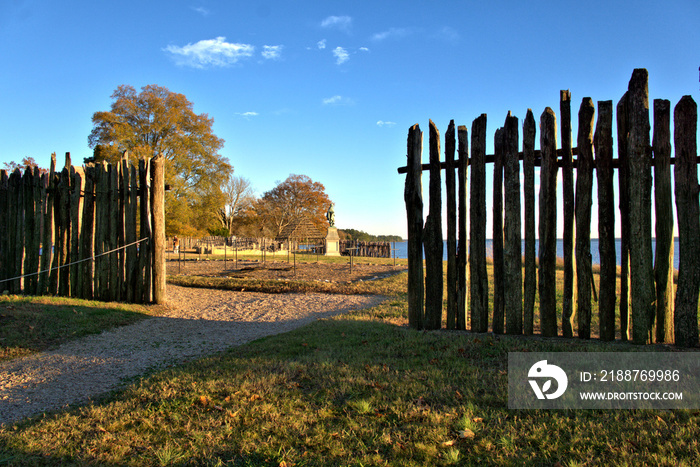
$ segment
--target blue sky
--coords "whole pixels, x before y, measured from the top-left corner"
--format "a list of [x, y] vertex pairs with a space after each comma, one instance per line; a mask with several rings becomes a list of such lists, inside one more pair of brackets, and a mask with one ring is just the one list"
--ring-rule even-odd
[[559, 112], [559, 89], [571, 89], [574, 117], [583, 97], [619, 101], [635, 68], [648, 68], [651, 98], [670, 99], [673, 107], [684, 94], [699, 98], [698, 68], [700, 64], [700, 4], [697, 0], [556, 2], [550, 1], [322, 1], [75, 1], [1, 0], [0, 5], [0, 103], [0, 163], [30, 156], [46, 167], [51, 153], [70, 152], [77, 163], [92, 153], [86, 144], [94, 111], [109, 110], [111, 93], [122, 83], [136, 88], [155, 83], [187, 96], [196, 111], [214, 117], [214, 132], [226, 142], [221, 154], [229, 158], [239, 176], [248, 178], [259, 195], [295, 172], [323, 183], [335, 206], [337, 227], [406, 236], [403, 179], [395, 169], [405, 164], [407, 130], [418, 122], [425, 133], [426, 162], [428, 118], [434, 120], [443, 134], [450, 120], [467, 126], [482, 113], [488, 114], [489, 152], [496, 128], [501, 126], [509, 109], [522, 120], [530, 107], [537, 119], [547, 105]]

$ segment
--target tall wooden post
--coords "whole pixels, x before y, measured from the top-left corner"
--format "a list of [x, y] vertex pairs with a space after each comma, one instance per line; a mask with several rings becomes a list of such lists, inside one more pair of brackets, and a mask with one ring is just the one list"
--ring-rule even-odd
[[539, 276], [540, 314], [542, 335], [546, 337], [557, 336], [556, 296], [556, 239], [557, 195], [556, 191], [557, 181], [556, 128], [556, 117], [554, 112], [551, 108], [547, 107], [541, 116], [540, 123], [541, 130], [540, 145], [542, 156], [542, 162], [540, 172], [539, 215]]
[[[22, 206], [20, 197], [21, 193], [21, 173], [19, 169], [15, 169], [9, 176], [8, 185], [7, 215], [8, 233], [9, 237], [8, 244], [7, 265], [7, 273], [8, 279], [19, 276], [18, 271], [17, 264], [21, 259], [21, 250], [22, 246], [18, 232], [17, 225], [22, 225], [21, 220]], [[4, 282], [3, 290], [7, 290], [11, 293], [20, 293], [20, 285], [18, 280]], [[18, 269], [21, 271], [21, 262]]]
[[[83, 208], [81, 238], [81, 250], [83, 258], [92, 258], [95, 253], [95, 239], [94, 235], [95, 225], [95, 169], [94, 165], [90, 164], [85, 167], [85, 182], [83, 202]], [[82, 288], [82, 297], [86, 299], [93, 299], [93, 281], [94, 283], [93, 261], [84, 261], [80, 266], [82, 270], [83, 281]]]
[[56, 154], [52, 153], [49, 174], [49, 184], [47, 190], [49, 194], [47, 201], [47, 212], [45, 220], [51, 227], [50, 232], [45, 231], [45, 242], [50, 237], [52, 241], [51, 246], [51, 255], [47, 258], [51, 268], [48, 276], [46, 292], [51, 295], [57, 294], [58, 288], [58, 266], [59, 262], [58, 253], [58, 234], [59, 226], [58, 205], [57, 201], [58, 197], [58, 188], [59, 178], [56, 172]]
[[697, 164], [697, 105], [691, 96], [684, 96], [674, 109], [674, 142], [676, 157], [676, 163], [674, 168], [676, 205], [678, 214], [679, 252], [680, 259], [678, 284], [675, 305], [674, 328], [676, 345], [686, 347], [694, 347], [698, 345], [698, 298], [700, 287], [700, 218]]
[[59, 271], [59, 287], [58, 291], [59, 295], [66, 297], [70, 292], [70, 279], [69, 268], [64, 266], [70, 262], [70, 234], [71, 230], [70, 221], [70, 176], [68, 168], [64, 168], [61, 173], [59, 187], [59, 209], [58, 213], [60, 218], [58, 250], [59, 262], [61, 268]]
[[425, 250], [426, 266], [425, 295], [425, 310], [424, 329], [437, 329], [441, 328], [443, 293], [443, 263], [442, 212], [440, 162], [440, 137], [438, 129], [432, 121], [429, 122], [430, 132], [429, 138], [430, 154], [429, 208], [424, 229], [423, 241]]
[[[22, 208], [24, 211], [24, 220], [23, 224], [25, 244], [25, 251], [22, 271], [24, 275], [35, 272], [33, 257], [35, 252], [33, 242], [35, 230], [37, 228], [35, 220], [34, 185], [34, 172], [32, 167], [26, 167], [22, 179], [22, 185], [24, 204]], [[36, 276], [28, 276], [24, 278], [24, 294], [34, 293], [35, 287]]]
[[504, 302], [506, 314], [506, 333], [511, 334], [523, 334], [522, 271], [521, 205], [520, 198], [520, 178], [518, 144], [519, 140], [519, 125], [518, 118], [513, 116], [509, 112], [504, 125], [504, 203], [505, 207], [504, 216]]
[[457, 291], [457, 246], [456, 242], [457, 228], [457, 211], [456, 194], [455, 171], [455, 127], [454, 120], [451, 120], [445, 135], [445, 159], [447, 167], [445, 177], [446, 184], [447, 224], [447, 301], [447, 329], [457, 329], [457, 304], [458, 300]]
[[615, 339], [615, 312], [617, 275], [616, 258], [613, 174], [612, 101], [598, 101], [598, 121], [596, 127], [594, 140], [595, 148], [596, 171], [598, 186], [598, 221], [600, 269], [599, 312], [600, 339], [609, 341]]
[[81, 217], [81, 191], [83, 190], [84, 178], [72, 165], [70, 170], [71, 180], [71, 200], [70, 204], [71, 232], [70, 243], [71, 241], [70, 254], [70, 260], [73, 264], [69, 267], [70, 281], [70, 293], [72, 297], [81, 297], [82, 279], [80, 264], [78, 262], [81, 257], [80, 252], [80, 236], [81, 228], [80, 223]]
[[26, 177], [24, 177], [19, 168], [15, 172], [17, 175], [17, 193], [16, 197], [17, 201], [16, 207], [15, 242], [15, 250], [17, 257], [14, 265], [15, 267], [13, 276], [19, 278], [14, 281], [14, 285], [16, 293], [23, 293], [23, 284], [21, 279], [23, 263], [26, 254], [25, 245], [25, 227], [24, 222], [25, 206], [24, 202], [25, 194], [24, 186], [26, 181]]
[[591, 314], [592, 259], [590, 249], [590, 235], [593, 168], [593, 128], [595, 109], [591, 98], [587, 97], [583, 99], [580, 107], [577, 143], [578, 147], [575, 204], [575, 223], [576, 227], [575, 240], [577, 287], [578, 334], [580, 338], [589, 339], [590, 335]]
[[560, 95], [562, 166], [563, 201], [563, 245], [564, 267], [564, 277], [562, 311], [562, 333], [564, 337], [573, 337], [574, 318], [577, 307], [577, 292], [575, 285], [577, 278], [574, 249], [575, 237], [575, 204], [572, 145], [571, 114], [571, 94], [569, 90], [561, 90]]
[[[9, 240], [9, 228], [7, 220], [6, 222], [0, 222], [0, 280], [10, 279], [8, 268], [8, 262], [10, 257]], [[9, 217], [8, 194], [9, 196], [9, 178], [6, 170], [0, 170], [0, 212], [5, 218]], [[6, 290], [8, 282], [0, 282], [0, 292]]]
[[617, 105], [617, 128], [618, 148], [619, 168], [618, 173], [620, 221], [621, 227], [621, 263], [620, 286], [620, 303], [619, 308], [621, 339], [625, 341], [629, 340], [629, 253], [630, 231], [629, 204], [629, 169], [627, 149], [628, 143], [628, 121], [627, 114], [628, 110], [627, 99], [628, 93], [625, 93]]
[[118, 239], [118, 218], [119, 210], [118, 206], [119, 200], [119, 171], [120, 165], [118, 164], [109, 166], [109, 206], [108, 213], [109, 233], [108, 235], [109, 251], [115, 250], [107, 256], [109, 265], [109, 292], [110, 300], [118, 301], [121, 300], [121, 287], [119, 269]]
[[152, 239], [151, 232], [150, 188], [150, 165], [146, 160], [139, 160], [140, 214], [140, 239], [149, 239], [139, 244], [139, 275], [141, 279], [141, 301], [148, 303], [152, 300], [152, 272], [151, 243]]
[[493, 231], [492, 235], [493, 247], [493, 271], [494, 282], [492, 331], [497, 334], [502, 334], [504, 331], [504, 318], [505, 302], [503, 240], [503, 170], [504, 148], [504, 129], [500, 128], [496, 130], [494, 140], [494, 165], [493, 188]]
[[166, 275], [165, 252], [166, 247], [165, 226], [164, 188], [165, 184], [165, 159], [163, 155], [158, 155], [151, 160], [152, 178], [151, 197], [152, 211], [153, 279], [153, 298], [155, 303], [162, 304], [166, 302]]
[[674, 341], [673, 333], [674, 305], [674, 284], [673, 280], [674, 262], [674, 253], [672, 191], [670, 161], [671, 149], [670, 138], [670, 101], [658, 99], [654, 101], [654, 121], [652, 146], [654, 162], [654, 191], [656, 219], [655, 231], [656, 245], [654, 270], [656, 287], [656, 341], [670, 343]]
[[424, 303], [423, 250], [422, 246], [423, 224], [422, 175], [422, 164], [421, 159], [423, 143], [423, 136], [417, 123], [409, 129], [407, 141], [407, 170], [404, 194], [407, 216], [408, 240], [407, 248], [408, 264], [408, 283], [407, 287], [408, 301], [408, 312], [409, 326], [414, 329], [422, 329], [423, 325]]
[[475, 332], [487, 332], [488, 328], [489, 300], [489, 293], [486, 260], [486, 186], [485, 177], [486, 133], [487, 115], [483, 114], [473, 121], [471, 138], [472, 156], [471, 162], [472, 170], [472, 179], [470, 189], [470, 241], [469, 256], [471, 319], [471, 330]]
[[466, 126], [458, 126], [458, 152], [459, 156], [458, 169], [458, 235], [457, 269], [458, 294], [457, 305], [457, 329], [462, 330], [466, 330], [467, 320], [467, 299], [468, 283], [467, 254], [469, 247], [467, 236], [467, 186], [469, 157], [468, 140], [468, 132]]
[[125, 234], [127, 244], [132, 245], [127, 248], [127, 256], [125, 264], [126, 271], [127, 291], [127, 298], [129, 302], [138, 301], [139, 281], [139, 261], [138, 254], [139, 246], [132, 244], [140, 238], [137, 233], [138, 178], [137, 173], [137, 167], [131, 163], [128, 170], [129, 174], [128, 203], [126, 209], [125, 218], [126, 230]]
[[525, 216], [524, 220], [525, 228], [525, 255], [524, 278], [524, 295], [523, 314], [524, 334], [531, 335], [534, 331], [534, 307], [536, 295], [536, 253], [535, 230], [535, 193], [534, 189], [535, 183], [534, 173], [535, 153], [536, 123], [532, 111], [528, 109], [523, 127], [523, 161], [524, 183], [523, 189]]
[[651, 242], [651, 162], [648, 87], [648, 73], [646, 69], [635, 69], [628, 87], [628, 112], [629, 136], [628, 145], [630, 224], [633, 227], [630, 232], [631, 301], [632, 306], [633, 342], [643, 344], [651, 341], [654, 337], [652, 330], [655, 317], [655, 293], [653, 267], [653, 256]]

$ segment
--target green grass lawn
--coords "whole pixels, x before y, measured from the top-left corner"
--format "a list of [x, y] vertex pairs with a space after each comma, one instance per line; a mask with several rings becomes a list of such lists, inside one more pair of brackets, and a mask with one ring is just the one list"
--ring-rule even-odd
[[[647, 351], [653, 348], [618, 342], [605, 344], [595, 340], [526, 338], [442, 331], [422, 332], [406, 328], [405, 274], [375, 282], [378, 292], [392, 296], [381, 306], [314, 323], [289, 333], [268, 337], [186, 365], [158, 372], [92, 404], [0, 428], [0, 465], [202, 465], [269, 466], [384, 465], [407, 466], [460, 465], [505, 465], [583, 466], [602, 465], [693, 466], [700, 461], [700, 410], [649, 411], [631, 410], [604, 411], [582, 410], [520, 411], [507, 409], [507, 357], [509, 351]], [[654, 350], [669, 350], [658, 345]]]

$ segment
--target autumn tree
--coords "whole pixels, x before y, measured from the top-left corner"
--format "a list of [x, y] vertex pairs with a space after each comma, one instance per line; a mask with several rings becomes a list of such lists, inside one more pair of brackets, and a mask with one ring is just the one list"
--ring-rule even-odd
[[166, 160], [166, 183], [171, 189], [166, 195], [166, 231], [170, 234], [194, 234], [216, 219], [216, 207], [222, 200], [220, 188], [225, 182], [233, 170], [229, 160], [218, 153], [225, 141], [212, 133], [213, 119], [206, 114], [196, 114], [193, 110], [193, 104], [182, 94], [171, 92], [167, 88], [155, 85], [142, 86], [140, 94], [131, 86], [121, 84], [111, 96], [113, 100], [110, 111], [98, 111], [93, 114], [92, 121], [94, 126], [88, 138], [89, 145], [94, 151], [94, 161], [117, 162], [124, 151], [128, 151], [133, 158], [146, 159], [162, 153]]
[[[13, 172], [17, 169], [24, 171], [28, 167], [38, 167], [37, 162], [31, 157], [25, 157], [19, 164], [14, 161], [4, 162], [3, 169], [9, 173]], [[40, 173], [48, 173], [48, 169], [39, 167]]]
[[226, 231], [229, 235], [235, 233], [237, 227], [241, 227], [241, 224], [247, 224], [247, 219], [255, 201], [254, 192], [250, 181], [243, 177], [231, 175], [226, 183], [222, 188], [223, 203], [217, 208], [217, 216], [222, 229]]
[[325, 188], [320, 182], [315, 182], [305, 175], [296, 175], [292, 174], [284, 181], [279, 183], [276, 187], [262, 195], [255, 205], [255, 212], [271, 235], [278, 236], [285, 227], [291, 223], [306, 218], [310, 220], [318, 227], [325, 230], [328, 226], [326, 215], [327, 210], [331, 202], [325, 192]]

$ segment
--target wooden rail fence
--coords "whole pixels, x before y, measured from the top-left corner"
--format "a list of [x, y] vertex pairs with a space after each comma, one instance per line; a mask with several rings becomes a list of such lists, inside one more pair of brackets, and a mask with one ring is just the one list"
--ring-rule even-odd
[[0, 211], [3, 221], [0, 225], [0, 289], [9, 293], [33, 295], [56, 295], [110, 301], [163, 303], [165, 299], [164, 157], [156, 157], [149, 161], [139, 160], [137, 166], [129, 164], [127, 153], [117, 165], [98, 163], [80, 167], [73, 167], [67, 153], [65, 168], [57, 172], [55, 154], [48, 173], [42, 173], [35, 166], [9, 174], [4, 170], [0, 172]]
[[[613, 101], [598, 101], [597, 123], [592, 99], [583, 98], [578, 115], [577, 147], [572, 147], [570, 92], [560, 91], [561, 148], [557, 148], [557, 124], [555, 112], [548, 106], [540, 117], [540, 150], [535, 150], [537, 125], [530, 109], [522, 126], [522, 149], [519, 153], [519, 120], [509, 112], [503, 127], [495, 131], [493, 155], [486, 155], [486, 114], [474, 119], [471, 130], [471, 158], [468, 153], [468, 132], [465, 125], [457, 128], [458, 160], [454, 161], [455, 133], [453, 120], [445, 133], [445, 162], [440, 162], [440, 135], [434, 123], [430, 121], [430, 164], [421, 164], [423, 136], [417, 123], [408, 130], [407, 165], [397, 171], [406, 174], [405, 197], [408, 225], [408, 313], [411, 328], [436, 329], [442, 326], [443, 302], [441, 170], [446, 170], [447, 219], [447, 329], [470, 329], [479, 333], [491, 330], [496, 333], [533, 334], [535, 327], [535, 301], [539, 290], [539, 328], [542, 335], [591, 337], [593, 281], [590, 247], [593, 174], [597, 176], [600, 260], [599, 321], [598, 335], [604, 340], [616, 339], [616, 302], [619, 298], [618, 329], [621, 339], [637, 343], [668, 342], [690, 347], [698, 345], [698, 299], [700, 291], [700, 221], [697, 143], [697, 105], [690, 96], [684, 96], [674, 108], [673, 133], [675, 157], [671, 157], [670, 101], [657, 99], [653, 104], [653, 137], [650, 141], [648, 71], [637, 68], [616, 108], [617, 158], [613, 158]], [[486, 255], [486, 163], [494, 163], [493, 196], [493, 305], [490, 311]], [[557, 214], [563, 215], [564, 281], [560, 322], [557, 313], [556, 266]], [[676, 201], [680, 261], [677, 288], [673, 281], [673, 193]], [[539, 253], [535, 253], [535, 167], [540, 166], [539, 217]], [[616, 290], [617, 274], [614, 232], [616, 221], [620, 225], [622, 262], [619, 295]], [[429, 211], [423, 226], [422, 170], [430, 170]], [[620, 218], [615, 218], [613, 179], [617, 169]], [[562, 170], [563, 207], [557, 204], [557, 171]], [[655, 204], [656, 264], [652, 247], [652, 199]], [[468, 245], [466, 225], [467, 204], [471, 213]], [[471, 171], [470, 195], [467, 199], [468, 166]], [[671, 184], [670, 165], [674, 165], [675, 185]], [[525, 247], [522, 252], [522, 222], [524, 226]], [[524, 180], [520, 185], [521, 160]], [[458, 191], [455, 195], [455, 168]], [[652, 197], [652, 166], [654, 193]]]

